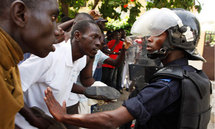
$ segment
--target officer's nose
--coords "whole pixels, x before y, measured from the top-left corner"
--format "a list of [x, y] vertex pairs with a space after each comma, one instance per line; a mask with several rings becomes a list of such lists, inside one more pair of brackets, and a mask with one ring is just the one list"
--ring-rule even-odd
[[152, 42], [152, 36], [149, 36], [147, 39], [148, 42]]

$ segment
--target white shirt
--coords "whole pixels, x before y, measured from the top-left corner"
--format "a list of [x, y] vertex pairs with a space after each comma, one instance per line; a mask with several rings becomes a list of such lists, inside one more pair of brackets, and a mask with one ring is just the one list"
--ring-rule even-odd
[[[95, 71], [98, 64], [99, 63], [103, 64], [104, 61], [108, 58], [110, 57], [105, 54], [100, 50], [98, 50], [96, 55], [95, 56], [94, 63], [93, 61], [92, 75], [93, 76]], [[85, 95], [79, 94], [78, 93], [80, 103], [81, 102], [88, 101], [88, 99]], [[82, 85], [80, 82], [80, 80], [79, 78], [77, 84]], [[78, 112], [82, 114], [84, 113]], [[88, 113], [90, 113], [89, 111]]]
[[108, 58], [110, 57], [105, 54], [100, 50], [98, 50], [96, 56], [95, 54], [95, 59], [94, 59], [92, 72], [94, 76], [94, 74], [95, 70], [98, 64], [99, 63], [103, 64], [104, 61]]
[[34, 55], [33, 55], [19, 66], [20, 73], [23, 92], [24, 92], [24, 100], [25, 102], [29, 107], [36, 106], [40, 108], [46, 113], [50, 115], [50, 114], [46, 105], [43, 98], [44, 98], [44, 92], [47, 87], [51, 88], [56, 99], [61, 105], [65, 99], [66, 102], [70, 101], [69, 106], [76, 104], [79, 100], [77, 94], [73, 94], [73, 101], [69, 100], [71, 90], [73, 85], [77, 80], [77, 78], [80, 72], [86, 65], [87, 60], [87, 56], [84, 56], [74, 62], [72, 60], [72, 50], [70, 41], [66, 43], [64, 42], [63, 42], [59, 44], [55, 45], [56, 50], [48, 55], [47, 57], [43, 58], [38, 57]]

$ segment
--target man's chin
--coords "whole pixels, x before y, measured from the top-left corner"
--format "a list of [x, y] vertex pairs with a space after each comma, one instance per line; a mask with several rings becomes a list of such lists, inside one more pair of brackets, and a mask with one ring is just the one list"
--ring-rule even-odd
[[[40, 56], [38, 57], [45, 58], [47, 56], [48, 56], [49, 53], [53, 51], [48, 51], [50, 52], [45, 52], [35, 53], [35, 55]], [[33, 54], [34, 54], [34, 53], [33, 52]]]
[[95, 55], [93, 56], [89, 56], [92, 60], [95, 56]]

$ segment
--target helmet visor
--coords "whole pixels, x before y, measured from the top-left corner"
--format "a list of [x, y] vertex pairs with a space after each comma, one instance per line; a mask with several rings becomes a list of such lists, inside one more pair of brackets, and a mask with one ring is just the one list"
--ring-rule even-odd
[[159, 9], [155, 8], [154, 8], [145, 13], [139, 18], [137, 19], [133, 25], [131, 30], [131, 34], [137, 36], [143, 36], [141, 37], [148, 36], [157, 36], [161, 34], [171, 27], [176, 26], [180, 20], [174, 12], [166, 8]]

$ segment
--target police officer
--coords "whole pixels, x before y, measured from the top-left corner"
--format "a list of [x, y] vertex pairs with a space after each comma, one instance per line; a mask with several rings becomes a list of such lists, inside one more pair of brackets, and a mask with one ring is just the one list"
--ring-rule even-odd
[[210, 113], [210, 107], [209, 103], [210, 93], [210, 82], [202, 71], [197, 70], [188, 64], [188, 60], [205, 60], [199, 55], [198, 55], [195, 48], [198, 42], [200, 30], [198, 20], [190, 12], [183, 10], [177, 10], [173, 11], [165, 8], [159, 9], [154, 8], [147, 12], [138, 19], [134, 24], [131, 31], [133, 35], [144, 36], [148, 36], [147, 41], [148, 41], [146, 49], [147, 51], [147, 56], [153, 59], [158, 58], [160, 59], [164, 67], [162, 69], [155, 73], [153, 78], [149, 84], [143, 88], [137, 96], [125, 101], [122, 106], [115, 110], [91, 114], [87, 114], [83, 115], [79, 114], [75, 115], [67, 115], [65, 109], [65, 102], [62, 107], [57, 103], [52, 94], [52, 91], [48, 88], [45, 92], [46, 97], [44, 98], [50, 112], [58, 121], [65, 122], [79, 126], [96, 129], [107, 128], [115, 128], [125, 123], [134, 119], [139, 122], [138, 129], [178, 129], [176, 128], [206, 129], [209, 121]]

